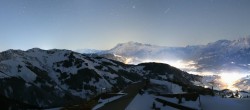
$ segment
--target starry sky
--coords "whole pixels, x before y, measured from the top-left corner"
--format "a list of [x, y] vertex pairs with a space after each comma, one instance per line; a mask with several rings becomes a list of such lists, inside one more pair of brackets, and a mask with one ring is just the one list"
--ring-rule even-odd
[[113, 47], [118, 43], [122, 43], [130, 41], [166, 46], [181, 46], [206, 44], [221, 39], [227, 39], [231, 40], [250, 35], [250, 0], [0, 0], [0, 51], [11, 49], [22, 49], [24, 50], [36, 47], [44, 49], [50, 49], [54, 48], [74, 50], [87, 48], [94, 49], [109, 49]]

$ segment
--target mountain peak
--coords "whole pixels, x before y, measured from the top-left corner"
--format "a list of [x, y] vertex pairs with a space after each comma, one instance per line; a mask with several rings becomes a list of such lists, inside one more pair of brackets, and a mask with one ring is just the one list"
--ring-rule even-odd
[[20, 50], [8, 49], [10, 50], [5, 50], [7, 51], [0, 52], [0, 61], [3, 60], [9, 59], [13, 57], [22, 56], [24, 52], [25, 51]]
[[228, 40], [219, 40], [213, 43], [209, 43], [208, 46], [214, 45], [217, 46], [226, 46], [230, 45], [232, 41]]
[[243, 43], [248, 42], [249, 44], [250, 40], [250, 36], [248, 36], [240, 38], [236, 41], [241, 42], [245, 42]]
[[238, 38], [240, 39], [233, 40], [231, 46], [234, 46], [240, 48], [250, 48], [250, 36], [245, 36], [247, 37]]
[[117, 44], [116, 48], [118, 46], [131, 45], [144, 45], [141, 43], [133, 41], [128, 41], [130, 42], [122, 43]]
[[35, 52], [39, 51], [43, 51], [43, 49], [37, 48], [32, 48], [26, 51], [30, 51]]

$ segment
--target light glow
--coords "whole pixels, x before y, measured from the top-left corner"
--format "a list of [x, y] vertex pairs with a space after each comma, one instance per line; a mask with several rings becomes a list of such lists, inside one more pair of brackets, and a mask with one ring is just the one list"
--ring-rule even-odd
[[[204, 71], [197, 71], [197, 68], [199, 68], [199, 64], [198, 66], [197, 63], [193, 61], [175, 60], [162, 60], [150, 59], [138, 60], [137, 58], [137, 61], [142, 62], [150, 62], [163, 63], [168, 64], [172, 66], [188, 72], [188, 73], [203, 76], [211, 76], [215, 75], [219, 77], [211, 78], [211, 81], [215, 83], [215, 85], [207, 85], [205, 82], [204, 86], [205, 88], [211, 86], [212, 86], [218, 89], [219, 90], [226, 89], [235, 90], [239, 90], [239, 88], [234, 86], [235, 83], [242, 78], [249, 74], [244, 73], [235, 71], [234, 72], [230, 71], [220, 70], [218, 72]], [[124, 63], [129, 63], [136, 64], [132, 58], [126, 58], [126, 62]], [[204, 81], [207, 82], [209, 81]]]
[[127, 64], [132, 64], [133, 58], [127, 58], [116, 54], [112, 54], [116, 57], [125, 59], [124, 60], [124, 63]]
[[124, 63], [126, 64], [130, 64], [133, 60], [132, 58], [126, 58]]
[[237, 82], [236, 81], [245, 76], [245, 74], [235, 73], [222, 73], [219, 75], [221, 78], [221, 80], [224, 84], [225, 82], [226, 87], [225, 88], [232, 90], [238, 90], [238, 88], [233, 85]]
[[144, 60], [141, 62], [152, 62], [163, 63], [168, 64], [172, 66], [186, 71], [195, 70], [197, 69], [196, 64], [196, 62], [192, 61], [187, 61], [179, 60], [175, 61], [165, 60], [151, 60], [147, 59], [149, 60]]

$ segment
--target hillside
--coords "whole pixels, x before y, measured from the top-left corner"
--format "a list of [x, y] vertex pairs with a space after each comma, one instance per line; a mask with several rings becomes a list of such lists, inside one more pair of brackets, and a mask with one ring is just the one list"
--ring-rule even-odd
[[[44, 50], [35, 48], [26, 51], [18, 50], [8, 50], [0, 53], [0, 91], [1, 95], [11, 100], [14, 100], [37, 107], [48, 108], [53, 107], [57, 107], [75, 104], [88, 99], [102, 92], [104, 87], [106, 91], [118, 90], [122, 89], [131, 83], [139, 81], [146, 78], [158, 79], [163, 80], [167, 80], [180, 85], [184, 87], [188, 86], [192, 88], [196, 88], [192, 82], [198, 82], [202, 80], [201, 76], [192, 75], [166, 64], [156, 63], [145, 63], [137, 65], [129, 65], [102, 57], [96, 57], [78, 53], [68, 50], [59, 50], [55, 49], [51, 50]], [[199, 91], [199, 89], [191, 89]]]

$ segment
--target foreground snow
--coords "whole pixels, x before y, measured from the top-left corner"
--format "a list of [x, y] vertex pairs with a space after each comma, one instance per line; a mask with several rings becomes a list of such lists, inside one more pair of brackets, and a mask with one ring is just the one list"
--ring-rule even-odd
[[101, 107], [108, 103], [118, 99], [126, 95], [127, 94], [123, 94], [121, 95], [112, 97], [104, 100], [100, 99], [99, 100], [98, 102], [100, 103], [98, 104], [94, 107], [93, 106], [92, 110], [96, 110]]
[[[250, 98], [241, 98], [243, 99], [237, 98], [222, 98], [218, 96], [200, 96], [201, 103], [201, 107], [199, 106], [199, 102], [198, 98], [197, 101], [185, 101], [185, 99], [181, 100], [183, 101], [180, 105], [197, 109], [208, 110], [249, 110], [250, 106]], [[168, 106], [164, 106], [160, 103], [154, 100], [156, 99], [154, 98], [160, 98], [173, 103], [178, 103], [178, 99], [174, 98], [167, 98], [159, 96], [155, 96], [151, 94], [146, 93], [142, 95], [138, 94], [136, 96], [130, 103], [127, 107], [126, 110], [152, 110], [153, 103], [154, 101], [156, 106], [156, 107], [161, 109], [162, 110], [176, 110], [178, 109]]]
[[138, 94], [136, 96], [130, 103], [125, 110], [152, 110], [153, 102], [155, 102], [156, 106], [156, 107], [160, 107], [161, 109], [162, 110], [177, 110], [177, 109], [167, 106], [163, 107], [161, 103], [155, 101], [155, 96], [154, 96], [146, 93], [142, 95]]
[[249, 110], [250, 106], [250, 99], [248, 98], [242, 98], [244, 99], [236, 98], [222, 98], [218, 96], [213, 97], [211, 96], [201, 96], [201, 106], [203, 109], [204, 110]]

